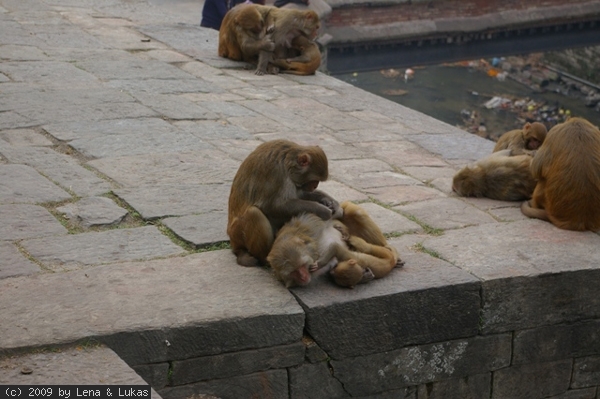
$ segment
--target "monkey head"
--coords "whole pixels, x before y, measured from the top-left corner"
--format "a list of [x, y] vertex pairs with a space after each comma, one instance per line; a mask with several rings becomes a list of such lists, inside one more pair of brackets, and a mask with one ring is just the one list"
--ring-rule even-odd
[[370, 269], [361, 267], [355, 259], [351, 259], [338, 263], [330, 272], [330, 273], [337, 285], [344, 287], [353, 288], [355, 285], [368, 282], [374, 279], [374, 274]]
[[316, 242], [306, 235], [301, 234], [293, 237], [280, 240], [276, 245], [274, 244], [267, 258], [268, 262], [278, 278], [288, 287], [299, 286], [305, 286], [309, 284], [311, 280], [309, 269], [314, 266], [319, 254]]
[[304, 35], [310, 39], [310, 40], [314, 40], [318, 36], [318, 32], [320, 28], [320, 23], [318, 14], [312, 10], [307, 10], [306, 13], [305, 20], [304, 24], [302, 28]]
[[328, 180], [328, 163], [327, 158], [324, 152], [320, 147], [314, 146], [306, 149], [286, 159], [286, 165], [290, 178], [299, 190], [311, 192], [317, 189], [319, 182]]
[[472, 166], [468, 166], [462, 169], [453, 177], [452, 190], [460, 196], [469, 197], [471, 196], [476, 197], [483, 197], [485, 187], [484, 184], [484, 172], [481, 167], [476, 165]]
[[545, 125], [539, 122], [529, 123], [529, 122], [524, 125], [523, 130], [523, 140], [524, 138], [525, 149], [530, 150], [537, 150], [545, 140], [547, 134], [547, 130]]
[[265, 28], [265, 24], [264, 19], [262, 15], [256, 7], [252, 5], [245, 5], [239, 5], [244, 7], [234, 20], [235, 25], [240, 26], [244, 30], [253, 34], [257, 37], [262, 33]]

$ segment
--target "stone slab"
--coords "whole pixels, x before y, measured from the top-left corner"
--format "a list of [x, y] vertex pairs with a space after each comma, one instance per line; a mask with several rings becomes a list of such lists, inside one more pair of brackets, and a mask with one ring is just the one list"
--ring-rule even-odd
[[177, 386], [202, 381], [227, 378], [273, 369], [280, 369], [300, 365], [304, 359], [304, 345], [301, 341], [293, 344], [281, 346], [208, 356], [172, 362], [171, 384]]
[[[307, 316], [306, 330], [322, 349], [333, 359], [348, 358], [397, 349], [412, 344], [442, 341], [476, 334], [478, 330], [480, 301], [478, 280], [469, 274], [445, 262], [422, 253], [409, 252], [401, 248], [400, 255], [405, 262], [404, 268], [395, 269], [386, 277], [349, 289], [336, 286], [327, 275], [314, 279], [309, 286], [291, 289], [305, 310]], [[440, 308], [439, 303], [449, 304]]]
[[32, 129], [16, 129], [14, 130], [7, 130], [0, 132], [0, 137], [6, 141], [10, 144], [14, 146], [50, 146], [54, 144], [41, 134]]
[[221, 242], [230, 241], [226, 231], [228, 216], [226, 212], [212, 212], [199, 215], [166, 218], [161, 221], [178, 236], [184, 240], [191, 243], [198, 248], [204, 247]]
[[108, 226], [117, 224], [127, 215], [127, 211], [114, 203], [111, 199], [104, 197], [89, 197], [81, 199], [75, 203], [65, 205], [56, 209], [59, 212], [63, 213], [68, 219], [85, 227], [100, 226]]
[[[291, 399], [300, 399], [310, 397], [330, 398], [332, 399], [349, 397], [342, 384], [337, 378], [332, 375], [327, 362], [321, 362], [316, 364], [303, 364], [297, 367], [289, 368], [289, 386]], [[319, 387], [317, 395], [310, 394], [315, 391], [314, 386]]]
[[154, 226], [147, 226], [143, 227], [110, 230], [101, 232], [92, 232], [62, 236], [52, 236], [35, 239], [24, 240], [21, 244], [32, 256], [48, 268], [56, 271], [67, 270], [73, 270], [100, 264], [137, 260], [141, 260], [178, 255], [185, 253], [183, 249], [173, 243]]
[[369, 214], [373, 221], [377, 224], [384, 234], [401, 233], [410, 233], [422, 231], [422, 228], [416, 223], [393, 211], [371, 202], [358, 204]]
[[508, 398], [520, 399], [543, 398], [561, 394], [566, 392], [570, 383], [572, 368], [572, 360], [568, 359], [549, 363], [538, 363], [526, 365], [510, 367], [494, 372], [492, 399]]
[[36, 264], [32, 262], [23, 255], [13, 243], [4, 241], [0, 241], [0, 279], [8, 277], [20, 276], [37, 273], [41, 271], [41, 268]]
[[132, 206], [145, 220], [171, 216], [180, 216], [213, 212], [225, 212], [228, 208], [228, 200], [230, 189], [230, 184], [209, 184], [207, 185], [178, 185], [146, 186], [128, 189], [114, 190], [115, 194]]
[[374, 187], [365, 190], [368, 195], [379, 202], [386, 204], [390, 206], [402, 205], [410, 202], [423, 201], [431, 199], [441, 198], [445, 197], [444, 193], [436, 189], [430, 187], [417, 185], [401, 185], [397, 186]]
[[39, 85], [45, 87], [52, 87], [61, 88], [67, 84], [71, 87], [78, 87], [101, 88], [101, 83], [95, 76], [78, 68], [71, 63], [52, 61], [21, 61], [19, 62], [4, 62], [0, 64], [0, 71], [10, 76], [13, 81], [20, 82], [25, 82]]
[[108, 81], [106, 86], [129, 92], [168, 94], [193, 93], [216, 93], [224, 91], [212, 83], [198, 78], [190, 79], [166, 79], [153, 78], [144, 80], [134, 79], [117, 79]]
[[463, 227], [476, 224], [484, 224], [482, 225], [492, 224], [496, 222], [490, 215], [480, 210], [473, 207], [467, 203], [458, 199], [450, 198], [441, 198], [417, 202], [394, 207], [392, 208], [403, 214], [411, 215], [420, 221], [434, 228], [443, 229], [451, 229]]
[[423, 134], [407, 136], [407, 139], [420, 146], [430, 152], [439, 155], [446, 160], [459, 159], [477, 160], [491, 153], [495, 144], [494, 142], [460, 130], [454, 129], [457, 130], [446, 134]]
[[471, 375], [467, 377], [456, 379], [445, 380], [433, 383], [419, 385], [418, 390], [418, 399], [436, 399], [457, 398], [466, 399], [489, 398], [491, 393], [491, 382], [492, 377], [491, 373]]
[[[67, 347], [49, 351], [44, 351], [0, 358], [0, 367], [3, 371], [0, 375], [0, 384], [23, 385], [128, 385], [147, 385], [147, 383], [110, 349], [104, 346], [96, 346], [84, 347], [78, 346], [76, 347]], [[29, 374], [20, 373], [24, 368], [33, 371]], [[156, 392], [152, 392], [152, 398], [157, 398]]]
[[583, 388], [587, 387], [600, 386], [600, 356], [590, 356], [576, 359], [573, 368], [574, 371], [573, 376], [573, 381], [571, 385], [574, 388]]
[[161, 94], [141, 92], [132, 92], [132, 95], [140, 101], [144, 105], [167, 118], [177, 120], [202, 119], [209, 119], [214, 120], [218, 119], [218, 115], [199, 104], [188, 100], [184, 97], [172, 94]]
[[5, 350], [44, 345], [67, 343], [93, 336], [105, 342], [130, 365], [147, 364], [292, 343], [301, 340], [305, 314], [284, 286], [262, 268], [244, 268], [237, 265], [230, 251], [223, 250], [187, 256], [140, 262], [123, 263], [64, 273], [49, 274], [0, 280], [0, 303], [12, 305], [0, 307], [0, 319], [13, 321], [0, 325], [0, 348]]
[[0, 165], [0, 181], [4, 182], [0, 188], [0, 203], [35, 203], [58, 202], [71, 199], [71, 195], [41, 175], [34, 169], [31, 166], [12, 164]]
[[164, 399], [174, 399], [196, 397], [203, 398], [203, 394], [213, 395], [221, 399], [258, 398], [289, 398], [287, 370], [270, 370], [268, 371], [240, 376], [185, 385], [177, 387], [169, 387], [158, 391]]
[[[231, 159], [225, 154], [205, 143], [195, 151], [163, 153], [156, 153], [118, 157], [113, 157], [91, 161], [88, 164], [107, 176], [126, 187], [146, 186], [151, 187], [159, 185], [189, 185], [216, 184], [226, 181], [232, 181], [240, 165], [239, 161]], [[195, 143], [200, 144], [197, 138]]]
[[[588, 270], [600, 270], [600, 252], [588, 250], [600, 246], [600, 236], [590, 232], [577, 232], [558, 229], [548, 222], [530, 219], [509, 223], [490, 223], [447, 232], [442, 236], [430, 238], [424, 242], [424, 246], [439, 253], [443, 258], [485, 280], [515, 277], [530, 277], [565, 271]], [[468, 246], [459, 244], [468, 242]]]
[[144, 137], [149, 132], [167, 137], [172, 137], [176, 135], [179, 130], [172, 125], [161, 118], [152, 117], [148, 118], [122, 118], [96, 121], [95, 123], [91, 124], [87, 121], [54, 122], [43, 126], [44, 130], [56, 138], [63, 141], [71, 141], [75, 139], [90, 138], [95, 138], [104, 136], [108, 136], [112, 137], [126, 135], [136, 135]]
[[145, 60], [135, 57], [130, 57], [111, 60], [93, 59], [95, 60], [77, 60], [75, 64], [77, 67], [94, 75], [102, 80], [119, 80], [130, 79], [134, 80], [147, 79], [166, 79], [171, 80], [184, 79], [194, 79], [193, 76], [170, 64], [152, 59]]
[[600, 320], [591, 320], [572, 324], [566, 324], [547, 326], [519, 331], [515, 331], [513, 355], [513, 364], [517, 365], [521, 364], [545, 362], [570, 358], [577, 358], [592, 353], [600, 353]]
[[408, 347], [393, 351], [385, 352], [343, 360], [332, 360], [331, 364], [335, 375], [342, 383], [351, 396], [357, 396], [373, 394], [389, 390], [448, 379], [463, 377], [504, 368], [510, 364], [511, 344], [511, 334], [506, 334], [492, 336], [468, 338], [419, 346]]
[[17, 240], [47, 236], [52, 235], [64, 235], [68, 232], [66, 228], [62, 226], [54, 216], [44, 208], [38, 205], [16, 204], [0, 205], [0, 236], [2, 240]]
[[4, 147], [0, 146], [0, 150], [7, 158], [10, 162], [25, 164], [35, 168], [47, 177], [58, 184], [63, 188], [80, 196], [88, 196], [99, 195], [111, 191], [111, 184], [97, 176], [91, 171], [81, 166], [74, 158], [56, 151], [50, 148], [42, 147]]
[[206, 141], [213, 140], [219, 141], [228, 139], [237, 140], [249, 140], [253, 139], [252, 135], [245, 129], [221, 120], [217, 121], [197, 120], [192, 121], [175, 121], [173, 124], [183, 131], [193, 135], [198, 138]]

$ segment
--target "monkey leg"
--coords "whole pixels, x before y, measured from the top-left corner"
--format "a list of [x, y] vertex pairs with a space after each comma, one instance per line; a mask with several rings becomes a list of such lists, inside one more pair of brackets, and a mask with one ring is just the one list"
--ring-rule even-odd
[[374, 245], [383, 246], [387, 245], [387, 241], [381, 230], [362, 207], [349, 201], [345, 201], [340, 204], [340, 206], [343, 210], [343, 215], [340, 220], [347, 226], [352, 236], [357, 236], [362, 238], [367, 242]]
[[330, 273], [337, 285], [344, 287], [353, 288], [356, 284], [366, 283], [374, 279], [374, 276], [370, 269], [366, 269], [359, 265], [355, 259], [351, 259], [338, 263], [336, 267], [331, 270]]
[[387, 275], [391, 270], [397, 266], [398, 259], [395, 252], [389, 248], [370, 244], [361, 238], [355, 236], [351, 236], [349, 241], [352, 247], [360, 252], [353, 252], [353, 257], [357, 260], [362, 267], [370, 269], [374, 275], [375, 278], [381, 278]]
[[274, 236], [270, 222], [264, 214], [257, 207], [251, 206], [244, 213], [233, 220], [228, 230], [232, 250], [237, 257], [237, 263], [243, 266], [256, 266], [260, 264], [266, 264], [266, 258], [273, 244]]

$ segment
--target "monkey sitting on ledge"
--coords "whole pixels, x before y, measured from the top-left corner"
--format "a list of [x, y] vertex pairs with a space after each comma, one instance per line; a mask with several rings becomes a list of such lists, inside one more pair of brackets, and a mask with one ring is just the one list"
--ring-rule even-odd
[[495, 152], [507, 149], [512, 151], [511, 155], [518, 155], [527, 154], [533, 156], [535, 152], [543, 143], [547, 134], [547, 129], [541, 122], [528, 123], [524, 125], [522, 129], [513, 130], [505, 133], [500, 137], [493, 150]]

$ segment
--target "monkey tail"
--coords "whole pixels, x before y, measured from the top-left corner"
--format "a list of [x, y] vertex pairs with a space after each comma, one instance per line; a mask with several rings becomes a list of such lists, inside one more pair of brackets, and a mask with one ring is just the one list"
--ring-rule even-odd
[[546, 209], [534, 208], [530, 205], [529, 201], [524, 201], [521, 206], [521, 210], [523, 214], [531, 218], [535, 218], [547, 221], [550, 221]]

